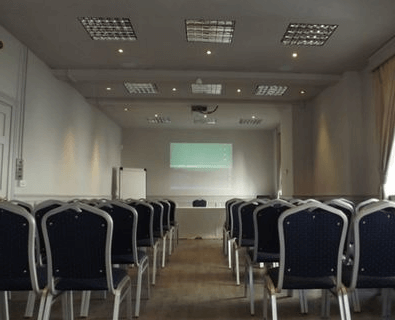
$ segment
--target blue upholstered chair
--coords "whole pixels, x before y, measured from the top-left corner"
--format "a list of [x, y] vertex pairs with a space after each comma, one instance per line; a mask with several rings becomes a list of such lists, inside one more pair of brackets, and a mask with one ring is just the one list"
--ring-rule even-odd
[[41, 222], [44, 215], [51, 210], [59, 207], [65, 204], [65, 202], [59, 200], [49, 199], [39, 203], [34, 207], [33, 214], [35, 218], [37, 229], [37, 236], [38, 234], [37, 241], [38, 241], [37, 246], [37, 250], [38, 254], [37, 258], [39, 263], [43, 266], [46, 262], [46, 252], [45, 247], [42, 230], [42, 226]]
[[172, 246], [169, 246], [169, 254], [171, 255], [172, 252], [178, 244], [179, 240], [179, 225], [176, 219], [176, 210], [177, 206], [176, 202], [170, 199], [166, 199], [166, 200], [170, 205], [170, 210], [169, 221], [170, 219], [171, 232], [170, 232], [172, 240]]
[[160, 243], [160, 238], [154, 237], [154, 209], [152, 205], [147, 202], [140, 200], [134, 200], [136, 201], [131, 201], [127, 204], [137, 210], [138, 215], [137, 234], [137, 244], [138, 248], [147, 250], [148, 248], [151, 252], [152, 258], [152, 283], [154, 286], [156, 282], [157, 264], [157, 257], [159, 249]]
[[[171, 207], [170, 203], [166, 200], [161, 199], [157, 201], [163, 206], [163, 217], [162, 221], [163, 225], [164, 240], [164, 244], [163, 249], [164, 247], [164, 251], [166, 254], [166, 242], [168, 239], [168, 251], [169, 257], [171, 253], [172, 241], [172, 230], [170, 220], [170, 215]], [[162, 267], [166, 266], [165, 265], [165, 260], [164, 258], [162, 261]], [[165, 254], [164, 257], [165, 258]]]
[[238, 212], [239, 207], [246, 201], [241, 199], [236, 201], [231, 204], [229, 209], [230, 213], [230, 229], [227, 246], [228, 246], [228, 265], [229, 269], [232, 269], [232, 255], [234, 244], [236, 240], [239, 235], [239, 226], [240, 228]]
[[[230, 239], [231, 227], [230, 206], [235, 202], [240, 200], [242, 199], [237, 198], [233, 198], [228, 200], [225, 202], [225, 221], [223, 227], [223, 251], [225, 256], [229, 255], [228, 254], [228, 240]], [[229, 264], [229, 268], [231, 268], [230, 262]]]
[[131, 296], [131, 281], [126, 269], [114, 267], [111, 260], [112, 254], [113, 222], [109, 214], [102, 210], [85, 204], [66, 204], [52, 210], [43, 216], [42, 225], [48, 264], [48, 293], [44, 316], [45, 320], [49, 320], [53, 298], [62, 295], [64, 315], [67, 319], [73, 319], [73, 291], [106, 291], [114, 295], [113, 320], [118, 319], [121, 301], [126, 300], [127, 319], [132, 319]]
[[395, 202], [383, 201], [376, 201], [364, 207], [357, 213], [353, 222], [354, 241], [355, 245], [354, 258], [351, 264], [344, 266], [343, 273], [343, 282], [346, 286], [348, 292], [353, 299], [354, 311], [361, 311], [358, 299], [353, 296], [354, 292], [363, 289], [376, 288], [381, 289], [383, 303], [382, 306], [382, 319], [390, 318], [391, 302], [391, 290], [395, 288]]
[[31, 318], [33, 314], [35, 295], [37, 294], [41, 295], [38, 319], [42, 319], [46, 297], [46, 271], [44, 267], [38, 267], [36, 263], [35, 245], [36, 229], [36, 224], [33, 216], [20, 206], [6, 202], [0, 202], [0, 255], [1, 259], [0, 266], [0, 319], [9, 320], [8, 303], [8, 292], [17, 291], [30, 291], [29, 296], [30, 306], [28, 305], [25, 316]]
[[268, 202], [255, 208], [253, 212], [254, 241], [251, 249], [247, 250], [246, 254], [245, 271], [245, 296], [248, 286], [250, 292], [249, 296], [250, 300], [250, 311], [251, 315], [255, 315], [255, 306], [254, 275], [253, 271], [254, 267], [260, 267], [263, 265], [266, 271], [275, 264], [279, 262], [280, 251], [278, 229], [278, 219], [283, 212], [288, 209], [295, 206], [290, 203], [280, 199], [276, 199]]
[[138, 214], [136, 210], [130, 206], [119, 201], [115, 200], [99, 204], [98, 208], [108, 213], [111, 217], [113, 221], [112, 253], [111, 258], [113, 264], [127, 267], [131, 266], [137, 268], [137, 280], [135, 310], [134, 314], [137, 318], [139, 316], [142, 285], [142, 279], [145, 272], [147, 276], [147, 286], [148, 298], [150, 292], [149, 269], [149, 262], [148, 255], [143, 251], [137, 249], [137, 234]]
[[322, 316], [329, 316], [329, 289], [338, 299], [341, 319], [345, 319], [349, 313], [348, 306], [344, 302], [345, 289], [342, 283], [342, 266], [343, 248], [346, 236], [348, 220], [344, 213], [337, 209], [321, 203], [311, 202], [300, 206], [286, 210], [280, 217], [278, 223], [280, 246], [280, 256], [279, 267], [268, 269], [265, 280], [263, 304], [264, 314], [264, 319], [267, 319], [268, 296], [270, 296], [272, 311], [272, 318], [277, 320], [277, 308], [276, 295], [284, 289], [291, 290], [323, 289], [323, 301]]
[[255, 242], [254, 233], [253, 212], [261, 203], [253, 199], [254, 200], [247, 201], [243, 203], [238, 207], [237, 214], [237, 218], [239, 222], [239, 231], [233, 243], [232, 251], [234, 254], [233, 266], [232, 266], [236, 276], [236, 284], [239, 285], [240, 283], [240, 276], [239, 255], [239, 251], [243, 249], [245, 250], [254, 246], [254, 240]]

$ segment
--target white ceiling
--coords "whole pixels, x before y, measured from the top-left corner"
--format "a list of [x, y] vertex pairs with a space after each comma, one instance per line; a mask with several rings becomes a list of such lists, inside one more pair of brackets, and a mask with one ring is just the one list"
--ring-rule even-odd
[[[209, 128], [240, 128], [239, 119], [254, 115], [263, 119], [262, 124], [253, 128], [274, 128], [278, 123], [282, 105], [311, 99], [327, 86], [335, 83], [345, 71], [362, 70], [367, 63], [367, 59], [395, 35], [395, 0], [265, 0], [138, 0], [2, 0], [0, 4], [0, 24], [26, 45], [51, 68], [58, 78], [67, 81], [92, 103], [102, 110], [123, 127], [196, 128], [191, 111], [191, 105], [207, 105], [210, 111], [218, 105], [218, 110], [209, 116], [217, 118], [217, 124]], [[137, 36], [137, 41], [93, 41], [76, 18], [84, 16], [125, 17], [130, 19]], [[199, 19], [232, 20], [236, 21], [234, 37], [231, 44], [192, 43], [186, 42], [184, 19]], [[280, 41], [290, 22], [338, 24], [338, 28], [326, 44], [320, 47], [306, 47], [284, 46]], [[198, 78], [202, 79], [203, 83], [221, 83], [224, 89], [220, 96], [191, 94], [190, 85]], [[136, 82], [151, 82], [157, 85], [159, 93], [154, 95], [128, 94], [123, 85], [123, 81]], [[281, 97], [263, 97], [252, 94], [259, 84], [274, 84], [287, 85], [290, 89]], [[147, 119], [155, 114], [171, 118], [171, 124], [148, 124]], [[298, 58], [294, 59], [290, 55], [295, 51], [299, 53]], [[204, 54], [208, 48], [212, 51], [211, 55]], [[120, 47], [124, 50], [123, 54], [116, 52]], [[303, 95], [299, 94], [302, 89], [307, 92]]]

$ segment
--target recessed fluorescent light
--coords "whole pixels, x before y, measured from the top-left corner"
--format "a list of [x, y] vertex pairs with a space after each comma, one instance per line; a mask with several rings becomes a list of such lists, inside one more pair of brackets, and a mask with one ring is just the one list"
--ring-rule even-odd
[[106, 89], [107, 91], [111, 91], [112, 90], [111, 87], [107, 87]]
[[285, 92], [287, 90], [287, 86], [271, 85], [261, 85], [256, 88], [255, 95], [274, 96], [282, 96]]
[[339, 25], [331, 24], [319, 24], [297, 23], [290, 23], [287, 28], [285, 32], [281, 41], [284, 45], [312, 46], [323, 46], [326, 42], [336, 29]]
[[134, 94], [154, 94], [158, 93], [158, 91], [155, 84], [147, 83], [135, 83], [125, 82], [124, 85], [128, 92]]
[[120, 18], [98, 17], [79, 17], [78, 19], [93, 40], [116, 40], [133, 41], [137, 39], [136, 35], [129, 19], [127, 18]]
[[231, 43], [233, 37], [235, 25], [235, 21], [206, 20], [200, 19], [191, 19], [185, 21], [187, 41], [192, 42], [201, 42], [224, 43]]
[[259, 119], [255, 117], [251, 117], [253, 118], [246, 119], [240, 118], [239, 120], [239, 124], [244, 125], [259, 125], [262, 121], [262, 119]]
[[147, 118], [147, 120], [149, 123], [156, 124], [166, 124], [171, 123], [171, 119], [168, 117], [164, 117], [156, 115], [153, 117]]
[[194, 83], [191, 85], [192, 91], [192, 93], [197, 94], [207, 94], [220, 95], [222, 90], [222, 85], [220, 84], [204, 84]]
[[211, 55], [212, 52], [209, 50], [207, 50], [206, 53], [207, 55]]

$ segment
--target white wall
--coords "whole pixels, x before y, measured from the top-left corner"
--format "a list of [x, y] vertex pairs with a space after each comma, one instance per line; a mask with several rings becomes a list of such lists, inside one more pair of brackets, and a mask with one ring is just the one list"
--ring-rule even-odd
[[[295, 183], [295, 194], [321, 197], [340, 196], [348, 196], [359, 199], [376, 196], [377, 184], [375, 162], [377, 150], [374, 137], [374, 120], [372, 110], [371, 95], [368, 89], [370, 83], [368, 78], [369, 74], [365, 72], [346, 72], [337, 84], [326, 89], [312, 101], [305, 106], [303, 105], [296, 107], [294, 122], [295, 131], [294, 142], [295, 171], [305, 172], [307, 184], [303, 181], [304, 175], [298, 174]], [[297, 128], [303, 128], [300, 133]], [[307, 166], [311, 166], [310, 173]], [[311, 115], [310, 119], [307, 114]]]
[[[147, 168], [147, 197], [164, 197], [169, 196], [173, 198], [186, 199], [186, 204], [197, 197], [203, 197], [218, 203], [210, 204], [221, 206], [225, 200], [235, 196], [246, 198], [262, 195], [271, 195], [275, 194], [274, 173], [274, 157], [273, 132], [261, 130], [218, 130], [212, 129], [200, 130], [136, 129], [124, 129], [123, 136], [122, 167]], [[170, 142], [210, 142], [233, 143], [233, 174], [230, 188], [215, 191], [197, 190], [172, 190], [172, 177], [173, 173], [170, 167], [169, 156]]]
[[[15, 137], [15, 142], [20, 144], [15, 146], [11, 161], [15, 161], [16, 151], [21, 149], [20, 154], [24, 161], [24, 179], [26, 183], [26, 187], [19, 187], [14, 178], [11, 182], [14, 194], [10, 197], [32, 202], [39, 201], [49, 198], [66, 199], [77, 197], [111, 197], [112, 167], [120, 166], [121, 128], [101, 112], [87, 103], [83, 97], [67, 84], [56, 79], [52, 74], [50, 69], [39, 59], [32, 52], [28, 51], [26, 73], [21, 81], [20, 75], [23, 70], [22, 52], [26, 52], [25, 47], [0, 27], [0, 37], [4, 43], [4, 47], [0, 52], [0, 98], [9, 101], [13, 106], [13, 113], [17, 115], [21, 98], [25, 97], [24, 112], [24, 124], [21, 128], [21, 142]], [[26, 90], [20, 94], [22, 81], [26, 79]], [[13, 124], [18, 127], [18, 122]], [[18, 132], [13, 133], [17, 136]]]

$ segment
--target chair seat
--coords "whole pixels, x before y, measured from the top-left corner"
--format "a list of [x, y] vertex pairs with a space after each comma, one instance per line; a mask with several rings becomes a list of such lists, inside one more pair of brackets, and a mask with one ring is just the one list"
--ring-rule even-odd
[[[336, 285], [332, 276], [324, 277], [309, 277], [287, 276], [285, 274], [282, 288], [285, 289], [330, 289], [336, 286]], [[268, 274], [272, 280], [274, 285], [277, 287], [278, 286], [279, 268], [277, 267], [268, 270]]]
[[240, 246], [245, 247], [253, 247], [254, 245], [255, 239], [242, 239]]
[[[258, 252], [256, 262], [259, 263], [269, 263], [278, 262], [279, 260], [279, 255], [278, 253], [274, 253]], [[254, 261], [253, 258], [254, 258], [254, 254], [253, 250], [248, 250], [247, 253], [252, 261]]]
[[[101, 278], [91, 278], [93, 279], [85, 278], [81, 279], [77, 278], [63, 278], [59, 280], [56, 284], [55, 289], [63, 291], [74, 290], [72, 291], [108, 290], [107, 281], [105, 276]], [[120, 283], [128, 274], [126, 270], [119, 268], [112, 268], [113, 281], [113, 285], [116, 290]]]
[[[357, 279], [356, 288], [395, 288], [395, 277], [387, 276], [389, 277], [377, 276], [365, 276], [359, 272]], [[351, 283], [352, 275], [352, 266], [345, 266], [342, 271], [342, 282], [346, 287], [350, 287]]]
[[[112, 258], [112, 263], [115, 264], [135, 264], [135, 262], [132, 254], [128, 255], [113, 255]], [[142, 261], [143, 259], [147, 257], [147, 255], [144, 251], [138, 250], [137, 253], [138, 257], [138, 261]]]
[[[33, 289], [31, 284], [31, 280], [29, 275], [28, 277], [12, 278], [7, 279], [3, 279], [0, 283], [0, 291], [29, 291]], [[47, 272], [46, 267], [41, 267], [37, 268], [37, 275], [38, 285], [40, 289], [41, 289], [45, 288], [47, 280]]]

